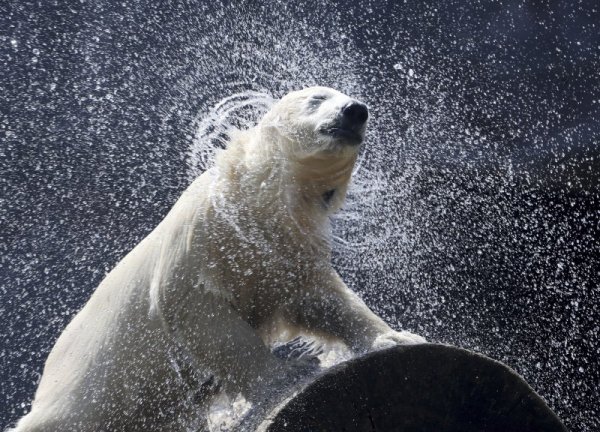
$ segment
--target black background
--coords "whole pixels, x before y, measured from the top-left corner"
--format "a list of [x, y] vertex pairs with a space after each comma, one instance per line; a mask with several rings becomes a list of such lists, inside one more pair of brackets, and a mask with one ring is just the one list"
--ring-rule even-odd
[[371, 108], [371, 126], [347, 209], [335, 222], [336, 243], [334, 263], [350, 286], [394, 326], [410, 329], [431, 339], [477, 350], [507, 363], [524, 376], [574, 432], [599, 430], [599, 266], [600, 8], [594, 1], [431, 1], [296, 2], [102, 1], [4, 1], [0, 1], [0, 338], [0, 426], [7, 425], [27, 411], [45, 359], [57, 336], [113, 265], [160, 221], [196, 172], [188, 157], [197, 121], [225, 96], [252, 89], [276, 96], [314, 83], [334, 87], [365, 100]]

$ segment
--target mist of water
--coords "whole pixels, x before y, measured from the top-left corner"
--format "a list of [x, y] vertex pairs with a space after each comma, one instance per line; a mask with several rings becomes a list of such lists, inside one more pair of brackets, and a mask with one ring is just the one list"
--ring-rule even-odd
[[[107, 271], [158, 223], [191, 180], [211, 164], [215, 149], [223, 147], [232, 128], [250, 128], [279, 96], [309, 85], [328, 85], [368, 103], [372, 115], [344, 210], [334, 220], [334, 264], [346, 282], [395, 328], [411, 330], [428, 338], [483, 352], [516, 368], [573, 430], [592, 431], [598, 428], [599, 271], [598, 121], [597, 62], [597, 13], [584, 6], [546, 8], [526, 2], [483, 6], [457, 4], [368, 1], [353, 6], [316, 2], [176, 2], [169, 5], [103, 2], [56, 5], [15, 5], [3, 15], [11, 18], [10, 33], [2, 38], [3, 93], [2, 140], [1, 213], [0, 313], [2, 321], [2, 423], [11, 422], [27, 411], [44, 360], [57, 335], [87, 299]], [[232, 399], [221, 403], [242, 411], [243, 403]]]

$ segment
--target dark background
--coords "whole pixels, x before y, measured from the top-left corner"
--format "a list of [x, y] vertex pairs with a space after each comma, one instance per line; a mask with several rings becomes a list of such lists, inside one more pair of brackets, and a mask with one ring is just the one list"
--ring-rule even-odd
[[58, 334], [114, 264], [160, 221], [196, 172], [188, 152], [198, 141], [194, 138], [196, 122], [222, 99], [237, 91], [256, 90], [278, 97], [291, 90], [314, 84], [329, 85], [367, 101], [371, 109], [371, 126], [347, 209], [335, 222], [335, 264], [348, 284], [395, 327], [407, 328], [431, 339], [477, 350], [507, 363], [526, 378], [573, 431], [599, 430], [599, 389], [600, 171], [600, 7], [593, 1], [440, 1], [286, 2], [114, 1], [0, 1], [0, 414], [0, 428], [27, 412], [44, 361]]

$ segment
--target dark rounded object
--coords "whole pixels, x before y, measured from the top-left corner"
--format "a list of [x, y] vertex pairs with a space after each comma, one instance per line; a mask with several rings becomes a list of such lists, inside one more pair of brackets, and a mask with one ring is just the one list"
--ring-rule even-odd
[[357, 102], [353, 102], [346, 106], [342, 109], [342, 113], [345, 118], [350, 124], [355, 125], [361, 125], [367, 121], [368, 117], [368, 111], [367, 107], [363, 104]]
[[563, 432], [567, 430], [558, 418], [526, 382], [507, 366], [484, 356], [459, 348], [436, 344], [400, 346], [370, 354], [333, 367], [307, 385], [295, 396], [269, 416], [270, 420], [262, 424], [258, 430], [277, 432], [360, 431], [399, 432]]

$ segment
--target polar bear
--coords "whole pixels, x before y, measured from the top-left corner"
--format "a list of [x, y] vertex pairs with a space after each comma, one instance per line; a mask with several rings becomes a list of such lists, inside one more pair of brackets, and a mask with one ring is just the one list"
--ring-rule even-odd
[[342, 341], [357, 354], [393, 344], [424, 343], [419, 336], [393, 330], [353, 293], [332, 268], [329, 217], [342, 205], [366, 127], [368, 112], [366, 105], [330, 88], [314, 87], [290, 93], [277, 102], [255, 128], [235, 134], [226, 148], [217, 157], [215, 166], [201, 175], [183, 194], [162, 222], [111, 271], [58, 339], [47, 360], [30, 412], [18, 422], [15, 431], [65, 432], [70, 431], [184, 431], [185, 410], [196, 410], [209, 396], [215, 376], [223, 389], [252, 399], [266, 386], [279, 385], [301, 366], [301, 362], [276, 358], [268, 346], [277, 333], [300, 330]]

